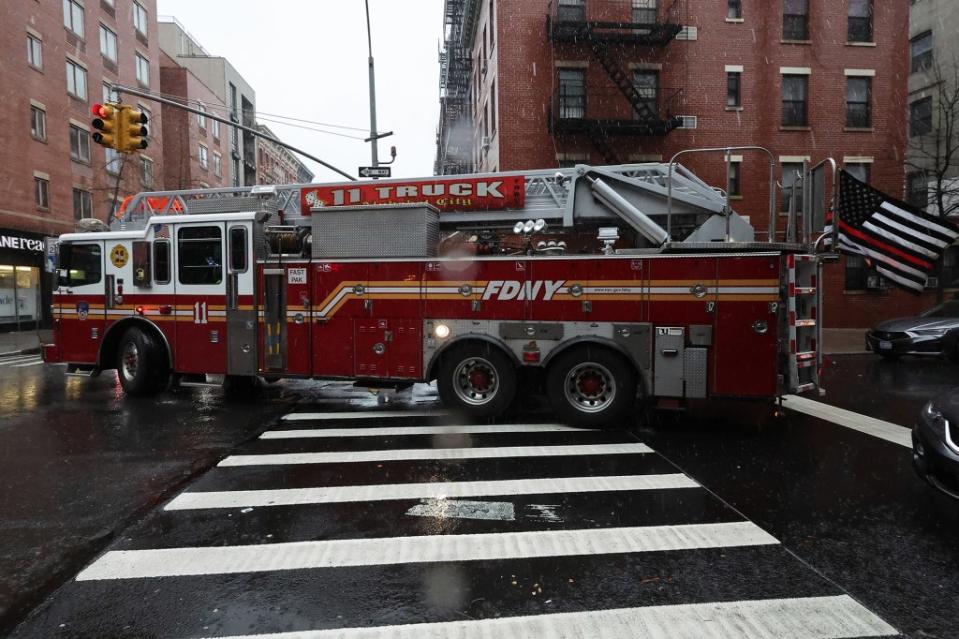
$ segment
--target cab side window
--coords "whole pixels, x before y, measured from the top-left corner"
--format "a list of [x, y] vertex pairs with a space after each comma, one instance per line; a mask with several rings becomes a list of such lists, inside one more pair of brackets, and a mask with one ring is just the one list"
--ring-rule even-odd
[[154, 281], [158, 284], [166, 284], [170, 282], [170, 242], [167, 240], [158, 240], [154, 242]]
[[59, 274], [58, 285], [66, 287], [74, 287], [100, 283], [102, 275], [102, 252], [99, 244], [61, 244], [59, 251]]
[[221, 228], [217, 226], [191, 226], [182, 228], [178, 232], [178, 279], [180, 284], [195, 285], [216, 285], [223, 282], [223, 253]]
[[247, 232], [245, 227], [231, 227], [229, 233], [230, 248], [229, 252], [230, 258], [230, 273], [241, 273], [247, 271]]

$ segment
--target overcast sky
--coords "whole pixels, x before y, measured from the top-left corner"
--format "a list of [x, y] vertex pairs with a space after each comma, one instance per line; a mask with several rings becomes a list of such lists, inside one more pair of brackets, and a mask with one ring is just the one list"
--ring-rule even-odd
[[[281, 139], [299, 147], [354, 176], [358, 166], [370, 165], [370, 145], [362, 141], [369, 133], [367, 42], [364, 1], [358, 0], [157, 0], [159, 16], [175, 16], [211, 55], [225, 56], [255, 90], [259, 119]], [[380, 160], [388, 160], [391, 144], [399, 149], [393, 172], [397, 177], [432, 175], [435, 150], [435, 134], [438, 121], [438, 43], [442, 36], [442, 0], [369, 0], [376, 74], [377, 121], [379, 131], [395, 131], [395, 135], [380, 141]], [[363, 128], [367, 132], [330, 129], [362, 138], [355, 140], [266, 121], [269, 113], [319, 122]], [[344, 178], [304, 158], [319, 181], [337, 181]]]

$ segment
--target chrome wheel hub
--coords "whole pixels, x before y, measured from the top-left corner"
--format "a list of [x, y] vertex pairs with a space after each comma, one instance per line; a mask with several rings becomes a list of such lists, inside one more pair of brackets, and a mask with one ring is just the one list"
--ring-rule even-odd
[[578, 410], [589, 413], [601, 412], [609, 407], [615, 399], [617, 389], [615, 380], [609, 370], [600, 364], [593, 362], [586, 362], [573, 367], [567, 374], [564, 385], [564, 391], [567, 401]]
[[453, 386], [458, 398], [466, 404], [475, 405], [480, 405], [490, 402], [497, 392], [499, 387], [499, 379], [495, 367], [486, 359], [479, 357], [471, 357], [462, 361], [454, 372]]

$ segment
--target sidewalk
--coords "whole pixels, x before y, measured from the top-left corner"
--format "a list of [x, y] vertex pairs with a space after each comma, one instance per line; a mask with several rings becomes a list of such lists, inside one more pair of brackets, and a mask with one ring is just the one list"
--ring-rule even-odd
[[823, 352], [827, 354], [842, 354], [865, 353], [865, 334], [868, 329], [863, 328], [857, 329], [833, 329], [823, 328]]
[[46, 342], [52, 341], [51, 330], [40, 329], [40, 338], [36, 330], [0, 333], [0, 355], [10, 354], [24, 352], [28, 353], [39, 352], [41, 342], [41, 338]]

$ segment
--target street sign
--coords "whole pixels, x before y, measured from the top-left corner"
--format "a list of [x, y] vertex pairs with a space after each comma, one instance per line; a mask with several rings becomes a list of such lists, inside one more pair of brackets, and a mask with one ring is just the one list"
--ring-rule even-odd
[[358, 172], [361, 177], [368, 178], [387, 178], [391, 177], [391, 167], [359, 167]]

